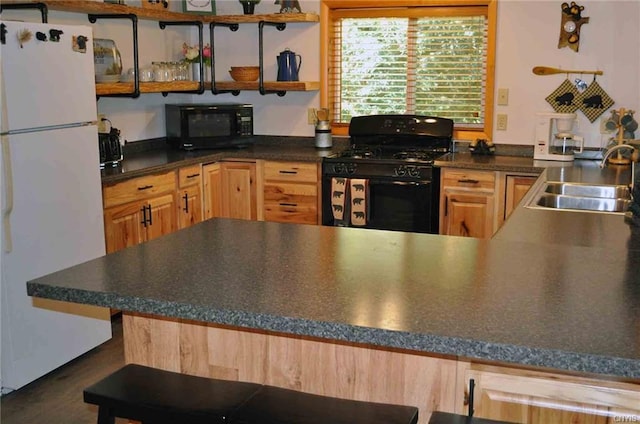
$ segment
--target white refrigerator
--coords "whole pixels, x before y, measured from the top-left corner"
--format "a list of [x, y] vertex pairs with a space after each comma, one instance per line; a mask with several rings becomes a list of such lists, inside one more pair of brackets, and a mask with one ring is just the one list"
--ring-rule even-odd
[[105, 255], [97, 125], [97, 116], [91, 27], [6, 21], [1, 21], [5, 42], [0, 44], [0, 89], [2, 112], [0, 123], [2, 167], [0, 174], [2, 223], [0, 267], [1, 271], [0, 307], [1, 311], [1, 384], [3, 393], [17, 389], [112, 338], [109, 309], [31, 298], [26, 293], [26, 281]]

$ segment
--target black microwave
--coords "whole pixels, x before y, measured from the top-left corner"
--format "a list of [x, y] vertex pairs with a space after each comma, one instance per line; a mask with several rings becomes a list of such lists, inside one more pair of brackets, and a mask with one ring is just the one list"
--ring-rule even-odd
[[248, 104], [231, 103], [209, 104], [186, 104], [165, 104], [165, 113], [167, 142], [177, 148], [186, 150], [201, 149], [210, 149], [246, 146], [253, 143], [253, 106]]

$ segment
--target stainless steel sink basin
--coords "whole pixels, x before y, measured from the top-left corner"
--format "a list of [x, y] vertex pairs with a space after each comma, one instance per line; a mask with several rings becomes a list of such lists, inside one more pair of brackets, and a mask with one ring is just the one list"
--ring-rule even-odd
[[591, 212], [623, 213], [627, 210], [631, 200], [630, 190], [628, 186], [620, 185], [604, 185], [573, 183], [552, 182], [547, 182], [539, 189], [526, 206], [530, 208], [546, 208], [560, 210], [565, 210]]
[[595, 198], [618, 199], [630, 199], [630, 191], [628, 186], [618, 185], [595, 185], [572, 183], [548, 182], [544, 191], [547, 193], [569, 196], [575, 196]]
[[570, 196], [554, 194], [542, 194], [536, 203], [539, 206], [548, 208], [561, 209], [584, 210], [590, 211], [613, 212], [625, 212], [629, 205], [630, 199], [612, 198], [584, 197], [576, 196]]

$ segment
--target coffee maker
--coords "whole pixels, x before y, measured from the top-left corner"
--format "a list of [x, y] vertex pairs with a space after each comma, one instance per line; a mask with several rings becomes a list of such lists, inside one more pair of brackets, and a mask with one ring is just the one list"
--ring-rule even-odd
[[534, 159], [541, 160], [570, 161], [574, 161], [574, 153], [581, 153], [583, 150], [583, 138], [577, 135], [572, 132], [576, 119], [576, 113], [549, 113], [545, 112], [536, 114], [534, 155]]

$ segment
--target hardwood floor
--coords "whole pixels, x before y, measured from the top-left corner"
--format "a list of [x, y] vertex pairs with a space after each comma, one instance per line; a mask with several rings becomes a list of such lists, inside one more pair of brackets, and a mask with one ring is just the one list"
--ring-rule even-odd
[[[97, 407], [83, 402], [83, 389], [124, 365], [124, 356], [122, 336], [122, 321], [119, 315], [112, 318], [113, 338], [78, 358], [18, 390], [3, 396], [0, 400], [0, 423], [5, 424], [34, 424], [38, 423], [57, 424], [93, 424], [97, 422]], [[116, 420], [117, 424], [129, 422], [127, 420]]]

